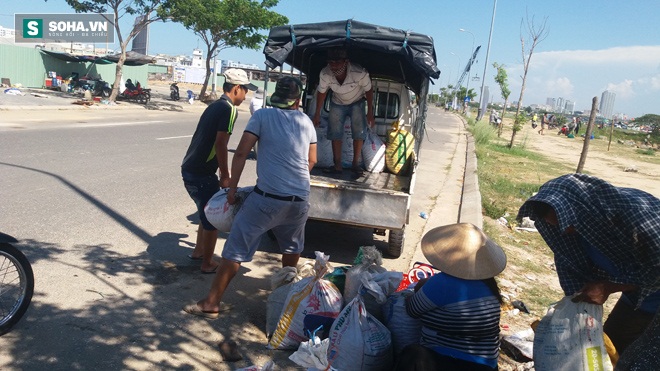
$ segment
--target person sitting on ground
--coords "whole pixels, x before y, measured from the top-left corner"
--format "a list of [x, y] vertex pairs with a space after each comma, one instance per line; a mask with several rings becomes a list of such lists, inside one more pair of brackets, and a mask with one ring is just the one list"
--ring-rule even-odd
[[491, 240], [477, 227], [468, 223], [460, 223], [435, 228], [426, 233], [421, 242], [423, 254], [433, 266], [442, 272], [419, 282], [415, 286], [416, 293], [406, 301], [406, 311], [411, 316], [422, 320], [422, 333], [420, 343], [409, 345], [403, 349], [393, 370], [496, 370], [498, 366], [500, 305], [503, 301], [495, 278], [506, 266], [507, 258], [501, 247]]
[[[334, 48], [327, 51], [328, 65], [321, 70], [319, 84], [317, 88], [316, 107], [313, 123], [317, 128], [320, 124], [320, 113], [325, 101], [328, 90], [332, 90], [333, 94], [330, 106], [328, 129], [327, 137], [332, 141], [332, 146], [334, 166], [327, 168], [323, 172], [337, 174], [342, 173], [342, 140], [344, 136], [344, 130], [343, 125], [347, 117], [351, 118], [353, 145], [352, 169], [354, 176], [359, 177], [362, 173], [359, 161], [362, 146], [367, 134], [366, 124], [373, 128], [375, 124], [375, 120], [373, 108], [373, 92], [370, 75], [365, 69], [358, 65], [350, 62], [346, 50], [342, 48]], [[365, 99], [367, 107], [366, 120], [365, 119]]]

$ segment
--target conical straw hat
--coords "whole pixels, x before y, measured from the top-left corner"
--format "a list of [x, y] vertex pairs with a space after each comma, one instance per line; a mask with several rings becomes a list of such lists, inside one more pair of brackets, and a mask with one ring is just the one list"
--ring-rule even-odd
[[491, 240], [477, 227], [468, 223], [459, 223], [432, 229], [423, 236], [421, 244], [423, 254], [432, 265], [451, 276], [469, 280], [479, 280], [493, 277], [503, 271], [506, 266], [507, 258], [501, 247]]

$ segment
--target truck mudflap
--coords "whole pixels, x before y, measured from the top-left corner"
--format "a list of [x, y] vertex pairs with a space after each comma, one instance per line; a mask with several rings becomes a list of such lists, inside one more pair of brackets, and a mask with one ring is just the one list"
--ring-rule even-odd
[[360, 187], [355, 187], [335, 182], [326, 182], [322, 180], [312, 178], [311, 186], [309, 218], [312, 219], [365, 227], [388, 229], [403, 229], [408, 220], [408, 211], [410, 200], [410, 195], [404, 192], [387, 190], [379, 190]]

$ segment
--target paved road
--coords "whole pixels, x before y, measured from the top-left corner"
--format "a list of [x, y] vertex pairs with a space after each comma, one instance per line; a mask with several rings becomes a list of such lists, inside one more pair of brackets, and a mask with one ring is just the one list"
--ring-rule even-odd
[[[272, 356], [283, 369], [294, 369], [287, 352], [265, 350], [265, 303], [270, 289], [270, 272], [280, 265], [273, 243], [265, 239], [253, 262], [244, 265], [225, 298], [235, 309], [217, 321], [209, 321], [182, 314], [181, 306], [205, 295], [212, 277], [198, 273], [198, 266], [187, 259], [195, 237], [194, 209], [180, 181], [179, 166], [201, 109], [169, 111], [138, 109], [95, 111], [5, 111], [0, 120], [0, 229], [21, 239], [21, 247], [33, 264], [36, 278], [35, 295], [27, 315], [12, 332], [0, 338], [0, 369], [233, 369], [263, 362]], [[418, 246], [422, 233], [431, 227], [458, 221], [461, 210], [461, 195], [468, 144], [462, 123], [457, 117], [431, 107], [411, 209], [404, 254], [398, 259], [385, 259], [384, 266], [391, 270], [406, 271], [413, 261], [423, 260]], [[329, 254], [333, 265], [351, 264], [359, 245], [386, 246], [383, 238], [373, 236], [370, 230], [310, 221], [306, 235], [306, 254], [311, 257], [315, 249]], [[245, 360], [234, 364], [223, 363], [215, 345], [223, 339], [235, 339]], [[243, 184], [254, 184], [255, 162], [247, 163]], [[236, 129], [237, 134], [245, 124], [248, 115], [243, 112]], [[229, 146], [234, 149], [240, 136], [234, 135]], [[428, 219], [419, 218], [420, 211], [429, 215]], [[473, 218], [463, 208], [463, 218]]]

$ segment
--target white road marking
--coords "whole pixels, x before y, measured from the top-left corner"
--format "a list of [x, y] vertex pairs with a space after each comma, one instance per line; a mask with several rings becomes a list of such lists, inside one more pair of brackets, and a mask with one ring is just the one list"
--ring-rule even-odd
[[186, 135], [182, 136], [166, 137], [156, 138], [156, 140], [165, 140], [174, 139], [189, 138], [193, 136], [191, 135]]
[[79, 124], [74, 126], [80, 128], [99, 127], [122, 126], [132, 125], [147, 124], [160, 123], [167, 122], [163, 120], [154, 120], [152, 121], [143, 121], [123, 122], [103, 123], [99, 123]]

